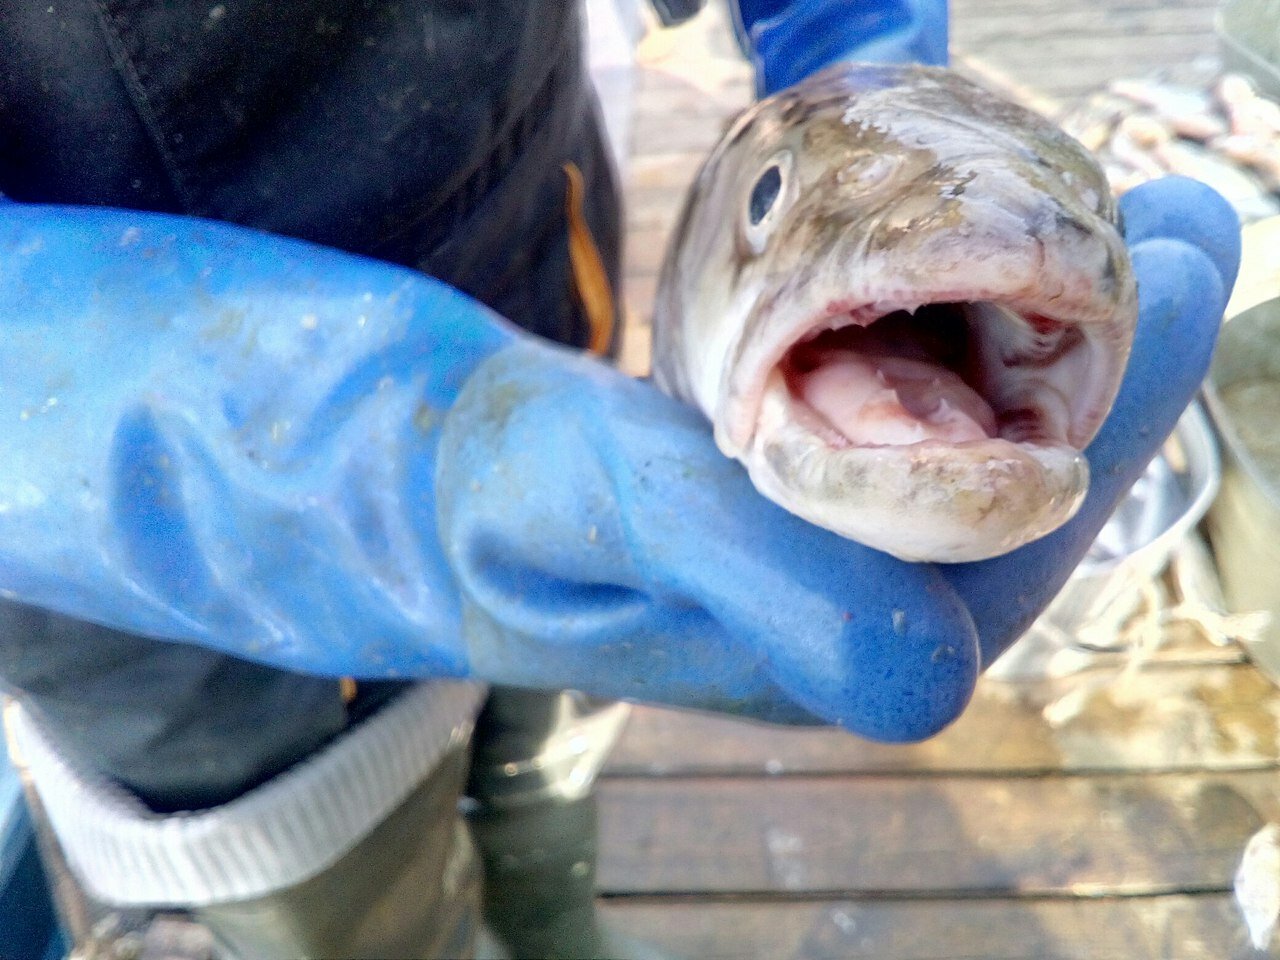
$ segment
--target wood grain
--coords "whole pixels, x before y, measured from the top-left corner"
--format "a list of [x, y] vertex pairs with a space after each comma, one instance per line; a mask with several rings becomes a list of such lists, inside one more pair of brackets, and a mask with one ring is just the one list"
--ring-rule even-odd
[[895, 777], [881, 776], [781, 777], [764, 784], [755, 779], [707, 778], [683, 780], [607, 779], [600, 782], [601, 841], [600, 890], [606, 893], [802, 893], [829, 896], [918, 894], [1128, 896], [1229, 889], [1247, 839], [1265, 823], [1280, 816], [1274, 771], [1252, 773], [1026, 777]]
[[1095, 90], [1120, 77], [1141, 77], [1201, 56], [1217, 55], [1219, 45], [1211, 24], [1218, 4], [1204, 0], [1081, 0], [1066, 6], [1053, 0], [953, 0], [951, 21], [953, 54], [977, 60], [1048, 99], [1061, 104]]
[[606, 769], [607, 775], [654, 776], [719, 774], [768, 776], [786, 773], [1005, 773], [1025, 775], [1043, 771], [1171, 771], [1275, 769], [1280, 763], [1280, 701], [1272, 684], [1252, 666], [1242, 663], [1150, 669], [1136, 677], [1122, 678], [1104, 671], [1030, 684], [1008, 684], [985, 680], [965, 714], [951, 728], [927, 742], [910, 745], [878, 744], [832, 729], [793, 729], [652, 708], [637, 708]]
[[676, 956], [714, 960], [1007, 960], [1135, 960], [1149, 957], [1164, 960], [1257, 960], [1280, 953], [1252, 951], [1235, 903], [1226, 895], [1112, 899], [994, 901], [972, 900], [927, 900], [908, 902], [829, 901], [788, 903], [604, 901], [603, 913], [612, 928], [662, 947]]

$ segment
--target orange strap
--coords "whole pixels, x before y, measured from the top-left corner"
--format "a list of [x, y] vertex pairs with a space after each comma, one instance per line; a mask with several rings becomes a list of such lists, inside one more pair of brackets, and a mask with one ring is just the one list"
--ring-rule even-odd
[[583, 214], [584, 184], [581, 172], [574, 163], [566, 163], [563, 167], [567, 177], [566, 210], [569, 238], [569, 255], [575, 290], [588, 320], [590, 328], [589, 351], [597, 356], [606, 354], [613, 339], [615, 324], [615, 309], [611, 286], [599, 252]]
[[357, 692], [357, 683], [352, 677], [342, 677], [339, 681], [339, 690], [341, 698], [344, 704], [348, 705], [355, 699]]

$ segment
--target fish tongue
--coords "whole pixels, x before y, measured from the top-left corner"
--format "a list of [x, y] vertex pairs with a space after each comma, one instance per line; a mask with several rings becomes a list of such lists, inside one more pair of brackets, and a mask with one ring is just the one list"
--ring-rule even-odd
[[854, 445], [893, 445], [935, 440], [957, 443], [995, 437], [997, 430], [996, 416], [984, 399], [952, 371], [934, 362], [888, 354], [825, 350], [815, 364], [794, 377], [791, 391]]

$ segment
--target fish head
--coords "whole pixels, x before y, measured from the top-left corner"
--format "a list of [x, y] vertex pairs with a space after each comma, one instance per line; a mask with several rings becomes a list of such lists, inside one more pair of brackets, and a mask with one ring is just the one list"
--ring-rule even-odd
[[752, 107], [728, 130], [694, 182], [664, 266], [655, 309], [655, 376], [663, 387], [697, 405], [710, 417], [721, 451], [742, 461], [759, 491], [802, 518], [904, 559], [958, 562], [999, 555], [1056, 529], [1074, 514], [1088, 489], [1088, 466], [1082, 451], [1097, 432], [1118, 391], [1133, 337], [1137, 311], [1135, 285], [1106, 178], [1082, 147], [1046, 120], [940, 69], [842, 64]]

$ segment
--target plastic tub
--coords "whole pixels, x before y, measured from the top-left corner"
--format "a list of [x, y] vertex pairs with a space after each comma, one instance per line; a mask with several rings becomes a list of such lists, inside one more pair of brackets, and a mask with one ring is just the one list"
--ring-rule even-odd
[[1205, 390], [1206, 401], [1220, 437], [1223, 454], [1223, 479], [1221, 493], [1209, 515], [1209, 529], [1227, 603], [1234, 612], [1267, 611], [1272, 617], [1259, 642], [1249, 646], [1253, 660], [1272, 677], [1280, 680], [1280, 297], [1248, 309], [1229, 321], [1223, 329]]

